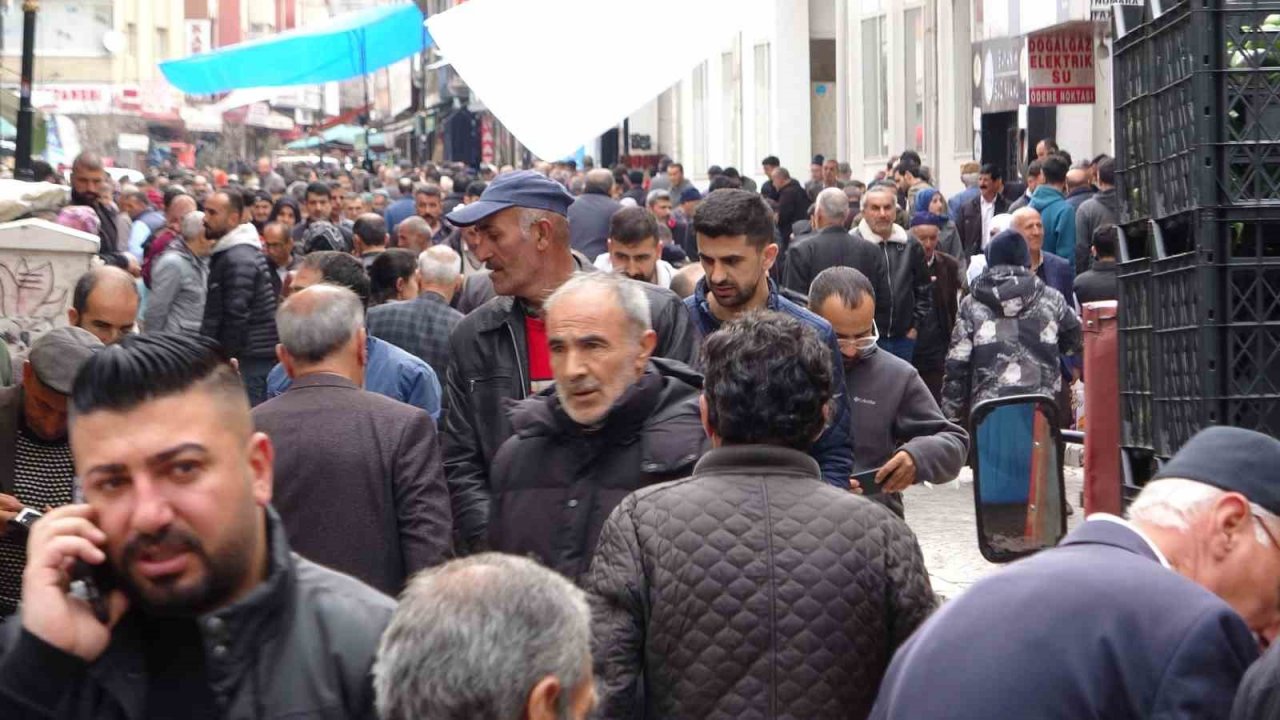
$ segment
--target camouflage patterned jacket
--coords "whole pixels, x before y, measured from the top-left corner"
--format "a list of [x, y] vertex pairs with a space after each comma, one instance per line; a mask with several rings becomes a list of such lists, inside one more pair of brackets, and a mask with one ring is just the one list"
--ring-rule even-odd
[[1081, 323], [1060, 292], [1047, 286], [1027, 268], [1001, 265], [990, 269], [974, 281], [971, 294], [961, 301], [946, 362], [942, 409], [947, 418], [964, 423], [973, 404], [998, 397], [1034, 393], [1054, 396], [1061, 385], [1060, 357], [1071, 357], [1080, 353], [1082, 346]]

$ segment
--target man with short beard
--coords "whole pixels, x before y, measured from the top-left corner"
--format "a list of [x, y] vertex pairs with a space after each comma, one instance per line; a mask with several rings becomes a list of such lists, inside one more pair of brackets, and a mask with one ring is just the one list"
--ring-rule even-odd
[[[211, 340], [192, 335], [134, 335], [89, 360], [76, 377], [70, 396], [70, 438], [76, 474], [84, 502], [55, 508], [32, 526], [22, 589], [22, 611], [0, 630], [0, 709], [5, 717], [120, 718], [304, 717], [323, 707], [334, 717], [373, 717], [371, 669], [378, 641], [395, 606], [392, 600], [355, 580], [293, 555], [279, 518], [271, 507], [274, 451], [270, 437], [255, 430], [237, 373]], [[76, 561], [93, 570], [95, 579], [90, 602], [71, 593], [68, 569]]]
[[102, 160], [98, 155], [87, 151], [79, 154], [73, 162], [71, 173], [71, 204], [88, 206], [97, 214], [100, 221], [98, 233], [100, 241], [99, 256], [107, 263], [128, 270], [136, 276], [140, 271], [139, 260], [126, 253], [130, 231], [130, 220], [112, 204], [110, 185]]
[[669, 288], [675, 270], [671, 264], [661, 259], [662, 249], [659, 242], [659, 228], [656, 218], [646, 210], [638, 208], [622, 208], [611, 217], [609, 226], [606, 252], [596, 256], [594, 266], [605, 271], [613, 271], [635, 280]]
[[[773, 215], [762, 196], [745, 190], [724, 189], [709, 194], [693, 218], [699, 254], [705, 277], [697, 283], [694, 294], [683, 301], [693, 323], [703, 338], [717, 331], [723, 324], [754, 310], [771, 310], [789, 315], [812, 327], [831, 350], [833, 366], [838, 366], [840, 357], [835, 334], [827, 321], [782, 296], [768, 274], [780, 251], [775, 241]], [[820, 466], [825, 480], [836, 487], [847, 488], [853, 462], [848, 433], [848, 409], [843, 375], [834, 375], [831, 417], [827, 428], [812, 446], [811, 453]]]
[[558, 288], [543, 305], [555, 390], [522, 401], [509, 412], [515, 435], [505, 442], [494, 457], [490, 477], [492, 499], [488, 533], [490, 549], [531, 557], [575, 581], [588, 568], [603, 521], [626, 494], [645, 486], [688, 476], [707, 446], [697, 402], [702, 377], [681, 363], [651, 357], [658, 338], [650, 326], [648, 302], [640, 286], [607, 273], [579, 273]]
[[276, 293], [271, 278], [272, 271], [262, 250], [257, 230], [247, 219], [241, 194], [220, 191], [210, 196], [205, 204], [205, 233], [208, 240], [215, 241], [209, 263], [208, 286], [201, 333], [219, 341], [225, 354], [239, 361], [239, 370], [252, 406], [267, 400], [267, 377], [275, 361], [275, 350], [278, 339], [275, 325]]

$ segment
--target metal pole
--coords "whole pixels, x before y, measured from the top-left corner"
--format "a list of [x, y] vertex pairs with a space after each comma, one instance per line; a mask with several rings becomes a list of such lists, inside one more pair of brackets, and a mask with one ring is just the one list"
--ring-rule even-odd
[[25, 0], [23, 5], [24, 17], [24, 29], [21, 64], [20, 106], [17, 119], [17, 133], [15, 157], [16, 170], [15, 175], [17, 179], [30, 181], [35, 179], [31, 160], [33, 125], [33, 112], [31, 104], [31, 95], [34, 70], [34, 50], [36, 26], [36, 14], [39, 9], [38, 0]]

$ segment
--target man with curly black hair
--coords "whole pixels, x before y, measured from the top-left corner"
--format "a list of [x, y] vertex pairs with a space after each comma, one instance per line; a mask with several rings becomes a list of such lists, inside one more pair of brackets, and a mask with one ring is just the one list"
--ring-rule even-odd
[[[893, 653], [933, 609], [934, 598], [917, 541], [905, 523], [883, 506], [823, 482], [818, 463], [807, 453], [823, 430], [832, 399], [832, 355], [816, 330], [801, 320], [781, 313], [756, 311], [727, 323], [704, 343], [705, 382], [700, 402], [703, 425], [714, 447], [696, 464], [692, 478], [643, 488], [624, 498], [604, 525], [585, 587], [592, 599], [595, 670], [601, 683], [601, 717], [736, 717], [746, 708], [784, 707], [789, 716], [810, 718], [865, 717]], [[635, 691], [643, 675], [644, 697]]]

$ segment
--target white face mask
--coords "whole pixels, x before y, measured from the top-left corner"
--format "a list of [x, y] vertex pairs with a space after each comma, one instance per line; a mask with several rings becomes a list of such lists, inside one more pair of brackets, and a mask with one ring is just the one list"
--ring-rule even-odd
[[851, 339], [838, 339], [838, 344], [841, 349], [854, 348], [857, 352], [856, 358], [844, 358], [846, 362], [852, 361], [854, 362], [864, 360], [874, 353], [878, 348], [878, 341], [880, 337], [878, 330], [878, 326], [873, 319], [872, 335]]

